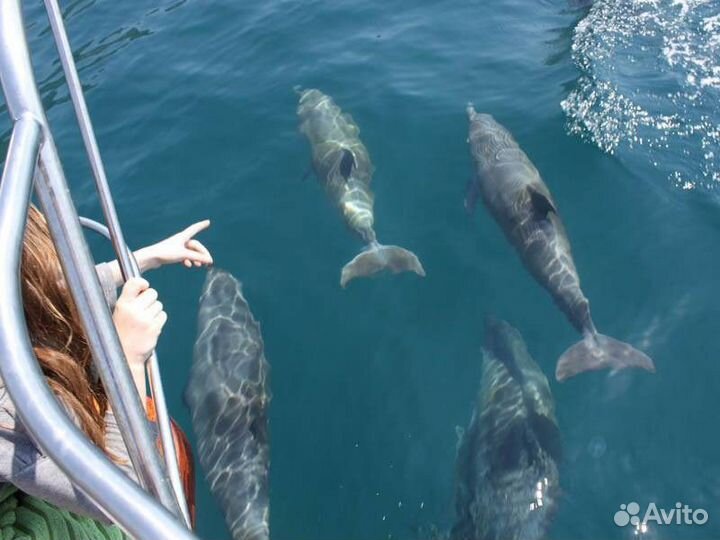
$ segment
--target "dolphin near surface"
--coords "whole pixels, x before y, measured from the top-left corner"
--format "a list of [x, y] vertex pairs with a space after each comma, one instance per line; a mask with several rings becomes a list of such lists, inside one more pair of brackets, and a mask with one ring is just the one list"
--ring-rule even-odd
[[230, 273], [212, 268], [208, 273], [200, 300], [197, 336], [190, 375], [185, 394], [185, 400], [191, 412], [192, 424], [197, 440], [197, 452], [211, 491], [221, 507], [234, 540], [269, 540], [269, 494], [268, 490], [269, 452], [267, 409], [270, 399], [268, 388], [269, 366], [264, 356], [264, 347], [259, 324], [254, 318], [242, 293], [241, 285]]
[[655, 372], [654, 363], [647, 355], [627, 344], [597, 332], [591, 317], [589, 302], [581, 290], [579, 276], [574, 263], [568, 238], [554, 201], [538, 171], [508, 131], [490, 115], [477, 113], [472, 105], [468, 105], [470, 151], [475, 165], [475, 176], [466, 199], [466, 209], [473, 211], [478, 196], [482, 199], [531, 274], [550, 294], [576, 330], [583, 335], [583, 339], [565, 351], [557, 361], [556, 378], [561, 381], [585, 371], [609, 368], [615, 370], [633, 367]]
[[328, 195], [339, 208], [347, 224], [368, 246], [342, 269], [340, 284], [343, 288], [354, 278], [368, 276], [384, 270], [396, 273], [410, 271], [424, 277], [425, 272], [421, 263], [415, 254], [401, 247], [379, 244], [374, 229], [373, 196], [370, 186], [374, 169], [367, 150], [359, 137], [359, 128], [350, 115], [343, 113], [330, 97], [316, 89], [298, 90], [300, 96], [297, 112], [300, 124], [300, 130], [308, 139], [312, 148], [312, 164], [317, 177]]
[[456, 519], [449, 536], [450, 540], [538, 540], [543, 538], [553, 516], [560, 493], [558, 463], [561, 457], [561, 438], [554, 411], [554, 401], [546, 378], [528, 352], [520, 333], [506, 322], [489, 318], [486, 322], [481, 384], [470, 424], [460, 438], [456, 464], [456, 490], [455, 497]]

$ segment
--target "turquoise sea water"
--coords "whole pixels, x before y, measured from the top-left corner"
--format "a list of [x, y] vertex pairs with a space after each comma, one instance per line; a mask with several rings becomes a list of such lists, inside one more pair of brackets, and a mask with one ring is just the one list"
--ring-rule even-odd
[[[641, 347], [656, 361], [657, 373], [586, 374], [561, 385], [551, 381], [566, 453], [559, 471], [563, 493], [550, 539], [629, 539], [633, 533], [612, 523], [620, 504], [632, 501], [671, 509], [677, 501], [709, 512], [707, 525], [656, 527], [652, 539], [720, 539], [719, 326], [720, 209], [717, 201], [718, 91], [712, 80], [718, 31], [712, 18], [720, 8], [718, 1], [643, 2], [634, 28], [622, 0], [599, 0], [592, 9], [562, 0], [402, 1], [199, 1], [117, 2], [83, 0], [64, 4], [68, 29], [126, 236], [134, 247], [149, 243], [207, 216], [214, 224], [202, 237], [219, 265], [239, 277], [256, 316], [261, 322], [272, 373], [271, 528], [273, 540], [414, 539], [451, 525], [456, 426], [466, 426], [479, 383], [483, 318], [488, 312], [507, 319], [523, 333], [531, 353], [552, 379], [556, 357], [579, 338], [546, 294], [527, 273], [483, 207], [470, 218], [463, 211], [464, 189], [471, 172], [464, 107], [469, 100], [509, 128], [539, 169], [558, 202], [598, 330]], [[375, 165], [376, 229], [380, 240], [412, 249], [423, 261], [428, 277], [405, 275], [353, 282], [345, 291], [338, 286], [340, 268], [361, 249], [314, 180], [301, 181], [309, 163], [309, 149], [297, 130], [295, 85], [321, 88], [355, 117]], [[79, 210], [92, 218], [99, 215], [89, 171], [40, 2], [25, 3], [38, 80]], [[189, 432], [190, 422], [181, 397], [191, 359], [197, 302], [204, 272], [177, 267], [148, 274], [170, 314], [159, 348], [172, 413]], [[199, 535], [207, 539], [227, 540], [223, 519], [199, 473]], [[696, 128], [689, 135], [646, 119], [638, 108]], [[107, 246], [92, 238], [98, 257], [109, 257]], [[8, 121], [3, 112], [1, 151], [6, 149]]]

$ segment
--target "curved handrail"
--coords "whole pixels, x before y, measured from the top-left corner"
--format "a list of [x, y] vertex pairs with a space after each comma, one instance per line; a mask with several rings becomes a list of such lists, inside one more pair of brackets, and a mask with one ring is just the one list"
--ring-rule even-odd
[[33, 353], [24, 318], [20, 279], [20, 264], [24, 232], [42, 128], [41, 124], [30, 114], [23, 114], [16, 119], [0, 186], [0, 244], [4, 247], [0, 261], [0, 373], [24, 427], [45, 453], [111, 518], [136, 539], [149, 540], [168, 539], [197, 540], [179, 521], [133, 482], [84, 436], [63, 411], [49, 388]]
[[[163, 468], [138, 395], [113, 324], [85, 241], [41, 103], [32, 71], [20, 6], [18, 0], [0, 0], [0, 79], [11, 118], [17, 122], [23, 117], [31, 117], [39, 124], [43, 138], [36, 180], [36, 190], [61, 261], [68, 285], [87, 335], [94, 359], [116, 417], [131, 460], [140, 482], [169, 509], [180, 517], [181, 511], [169, 480]], [[84, 477], [90, 472], [84, 467], [65, 471], [79, 487], [88, 486]], [[120, 523], [125, 525], [127, 518], [116, 514], [116, 509], [104, 507]], [[152, 504], [146, 507], [149, 514], [157, 514], [157, 508]], [[89, 491], [88, 495], [94, 500], [101, 501], [96, 492]], [[186, 529], [184, 534], [173, 538], [194, 538]], [[45, 451], [49, 447], [42, 439], [36, 440]], [[10, 297], [2, 296], [4, 305], [10, 301]]]
[[[117, 256], [121, 272], [126, 281], [129, 277], [140, 277], [140, 271], [132, 253], [128, 248], [119, 221], [85, 99], [60, 9], [57, 0], [45, 0], [46, 9], [57, 47], [78, 121], [84, 144], [89, 158], [99, 197], [108, 227], [107, 236], [111, 241]], [[146, 364], [149, 375], [150, 386], [155, 404], [162, 448], [167, 471], [178, 505], [186, 524], [190, 527], [190, 517], [183, 489], [171, 425], [164, 392], [157, 355], [154, 350]]]

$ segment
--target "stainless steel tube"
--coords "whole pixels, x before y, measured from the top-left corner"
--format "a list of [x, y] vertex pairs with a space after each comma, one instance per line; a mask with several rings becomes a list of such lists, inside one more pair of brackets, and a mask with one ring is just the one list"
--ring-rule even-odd
[[126, 280], [130, 277], [134, 277], [131, 271], [132, 262], [128, 255], [124, 238], [112, 197], [87, 107], [66, 31], [59, 6], [57, 0], [45, 0], [45, 5], [51, 27], [62, 64], [83, 140], [89, 159], [99, 194], [101, 204], [110, 232], [111, 240], [119, 260], [121, 272]]
[[[181, 515], [173, 490], [161, 464], [148, 424], [101, 290], [91, 257], [84, 238], [40, 100], [31, 67], [20, 7], [18, 0], [0, 0], [0, 78], [11, 119], [16, 120], [29, 113], [41, 125], [44, 142], [40, 151], [40, 159], [36, 180], [36, 189], [47, 219], [66, 277], [89, 341], [96, 364], [116, 416], [133, 465], [140, 480], [160, 502], [177, 515]], [[81, 489], [88, 488], [87, 494], [95, 500], [102, 500], [97, 491], [98, 484], [89, 484], [85, 477], [90, 476], [98, 480], [94, 472], [84, 467], [65, 471]], [[112, 514], [120, 523], [126, 524], [127, 516]], [[147, 508], [158, 516], [156, 507], [151, 506]], [[104, 507], [107, 512], [115, 512], [113, 508]], [[189, 535], [177, 538], [193, 538]]]
[[[146, 368], [150, 379], [150, 386], [156, 412], [165, 461], [168, 467], [170, 479], [178, 499], [183, 516], [187, 524], [191, 523], [189, 512], [182, 484], [174, 439], [172, 432], [171, 423], [160, 372], [159, 361], [154, 350], [146, 364]], [[111, 240], [111, 234], [108, 227], [92, 219], [79, 217], [81, 225], [98, 233]], [[140, 270], [132, 251], [126, 246], [125, 248], [132, 267], [132, 275], [140, 276]]]
[[[57, 0], [45, 0], [45, 5], [59, 54], [63, 67], [85, 147], [89, 158], [100, 200], [108, 227], [109, 237], [113, 244], [124, 279], [140, 276], [140, 272], [132, 253], [128, 248], [121, 228], [89, 114], [69, 41]], [[151, 391], [154, 402], [165, 464], [178, 505], [187, 525], [190, 526], [190, 517], [182, 485], [177, 457], [157, 355], [153, 352], [147, 363]]]
[[[0, 186], [0, 242], [5, 252], [0, 259], [0, 336], [0, 374], [22, 421], [29, 434], [41, 447], [73, 480], [79, 488], [134, 538], [141, 540], [173, 539], [194, 540], [194, 536], [167, 511], [129, 479], [98, 450], [67, 417], [50, 390], [35, 358], [27, 331], [22, 304], [20, 277], [20, 265], [24, 231], [42, 126], [29, 114], [23, 114], [16, 121]], [[0, 4], [11, 2], [16, 0], [0, 0]]]

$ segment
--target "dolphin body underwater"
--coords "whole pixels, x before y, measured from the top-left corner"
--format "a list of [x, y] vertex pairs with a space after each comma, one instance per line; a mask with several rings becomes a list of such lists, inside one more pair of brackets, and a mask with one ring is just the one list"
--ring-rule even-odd
[[[450, 532], [439, 537], [445, 540], [540, 540], [548, 526], [559, 494], [557, 461], [561, 458], [560, 435], [555, 418], [553, 399], [546, 379], [529, 354], [519, 332], [506, 323], [489, 319], [486, 324], [482, 382], [470, 424], [460, 440], [456, 462], [455, 524]], [[270, 399], [268, 384], [269, 367], [264, 355], [259, 325], [252, 315], [239, 282], [226, 271], [211, 269], [201, 293], [197, 336], [185, 400], [191, 411], [192, 424], [197, 440], [197, 454], [213, 495], [220, 504], [233, 540], [269, 540], [269, 447], [267, 409]]]
[[459, 443], [456, 464], [456, 519], [448, 540], [538, 540], [543, 538], [552, 518], [560, 492], [557, 462], [561, 456], [561, 438], [554, 411], [554, 403], [547, 379], [529, 354], [520, 333], [507, 323], [489, 318], [486, 322], [482, 380], [472, 418]]
[[234, 540], [269, 540], [269, 450], [267, 408], [271, 397], [268, 388], [269, 366], [264, 357], [264, 347], [259, 325], [254, 318], [242, 293], [241, 285], [230, 273], [213, 268], [208, 273], [200, 300], [198, 319], [198, 335], [194, 349], [193, 362], [184, 398], [191, 411], [192, 424], [197, 440], [197, 453], [214, 497], [219, 502]]
[[568, 238], [554, 201], [538, 171], [507, 130], [487, 114], [478, 114], [471, 104], [467, 109], [469, 120], [469, 147], [475, 166], [475, 178], [470, 187], [466, 201], [466, 208], [471, 212], [480, 196], [531, 274], [546, 289], [577, 331], [583, 334], [583, 339], [565, 351], [559, 358], [556, 368], [556, 378], [561, 381], [585, 371], [609, 368], [613, 370], [636, 367], [655, 372], [654, 364], [647, 355], [627, 344], [597, 332], [591, 317], [589, 302], [580, 288], [580, 280], [574, 263]]
[[300, 123], [300, 130], [308, 139], [312, 148], [312, 165], [318, 179], [340, 210], [347, 225], [365, 241], [368, 247], [342, 268], [340, 284], [344, 288], [353, 278], [368, 276], [384, 270], [396, 273], [411, 271], [423, 277], [425, 272], [417, 256], [404, 248], [378, 243], [374, 229], [373, 198], [370, 186], [374, 169], [367, 150], [359, 138], [359, 129], [349, 114], [344, 114], [331, 98], [316, 89], [301, 90], [297, 112]]

